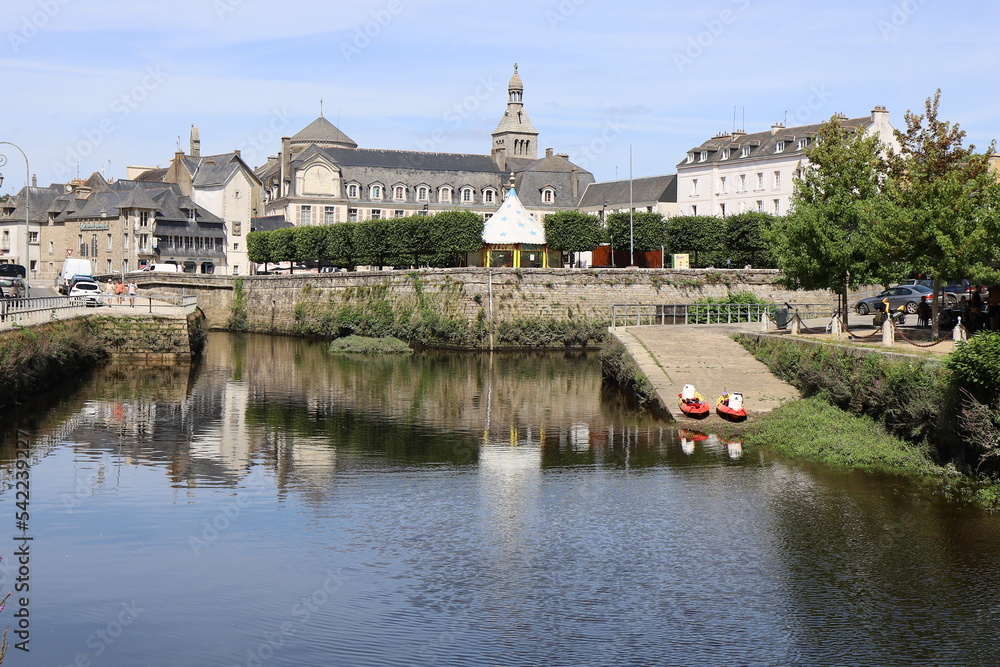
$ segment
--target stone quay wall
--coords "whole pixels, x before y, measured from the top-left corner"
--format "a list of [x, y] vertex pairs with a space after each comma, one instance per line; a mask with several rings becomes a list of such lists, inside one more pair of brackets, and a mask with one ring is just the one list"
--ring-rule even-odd
[[192, 276], [164, 274], [139, 279], [140, 294], [195, 294], [209, 329], [226, 329], [232, 316], [236, 283], [245, 305], [246, 327], [250, 331], [297, 334], [296, 309], [319, 304], [339, 307], [363, 300], [384, 299], [397, 309], [426, 308], [429, 302], [441, 314], [473, 322], [491, 315], [496, 320], [514, 320], [521, 317], [609, 321], [614, 304], [688, 304], [705, 297], [726, 298], [729, 293], [747, 291], [768, 302], [834, 304], [835, 296], [829, 291], [798, 291], [782, 288], [778, 270], [657, 269], [567, 269], [453, 268], [437, 269], [308, 273], [274, 276]]

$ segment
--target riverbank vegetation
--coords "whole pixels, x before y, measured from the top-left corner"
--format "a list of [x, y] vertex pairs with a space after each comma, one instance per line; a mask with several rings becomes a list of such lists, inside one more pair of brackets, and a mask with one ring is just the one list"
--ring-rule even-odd
[[404, 341], [391, 337], [383, 337], [375, 338], [352, 335], [342, 338], [336, 339], [329, 344], [328, 351], [333, 354], [357, 354], [369, 356], [386, 355], [411, 354], [412, 350]]
[[600, 357], [602, 372], [604, 377], [636, 397], [640, 406], [649, 408], [657, 405], [657, 401], [654, 386], [640, 369], [624, 344], [614, 337], [609, 337], [601, 349]]
[[[970, 339], [943, 361], [773, 336], [742, 334], [737, 339], [775, 374], [797, 387], [809, 401], [775, 412], [750, 429], [752, 442], [764, 441], [795, 456], [840, 466], [868, 469], [877, 462], [901, 474], [925, 474], [912, 457], [924, 457], [927, 465], [962, 473], [974, 488], [977, 503], [1000, 506], [1000, 333], [983, 332]], [[846, 427], [847, 421], [834, 422], [835, 413], [816, 407], [829, 405], [846, 419], [860, 419], [864, 427]], [[932, 467], [925, 472], [935, 474]]]
[[31, 328], [21, 328], [5, 332], [0, 337], [0, 404], [7, 405], [15, 403], [19, 397], [30, 394], [74, 375], [77, 371], [94, 367], [109, 356], [109, 351], [87, 318], [56, 322]]

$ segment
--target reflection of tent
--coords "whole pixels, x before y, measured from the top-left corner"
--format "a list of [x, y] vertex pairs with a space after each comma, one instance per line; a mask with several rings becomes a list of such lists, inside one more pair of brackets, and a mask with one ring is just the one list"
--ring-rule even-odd
[[518, 197], [513, 187], [508, 192], [498, 211], [485, 222], [483, 235], [484, 249], [470, 256], [470, 266], [517, 267], [538, 267], [561, 266], [561, 253], [549, 251], [546, 246], [544, 229], [541, 223], [528, 214]]

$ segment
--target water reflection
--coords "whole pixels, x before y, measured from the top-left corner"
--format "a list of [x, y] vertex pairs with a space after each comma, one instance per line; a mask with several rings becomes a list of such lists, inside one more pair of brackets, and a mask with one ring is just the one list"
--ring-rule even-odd
[[196, 664], [247, 664], [286, 622], [293, 629], [265, 664], [987, 664], [1000, 636], [995, 600], [1000, 588], [1000, 521], [919, 493], [899, 481], [778, 464], [716, 434], [677, 429], [635, 409], [602, 386], [596, 358], [588, 354], [553, 355], [428, 353], [405, 359], [330, 358], [321, 344], [292, 339], [212, 334], [202, 362], [194, 367], [113, 367], [39, 402], [42, 408], [5, 414], [0, 517], [13, 517], [13, 427], [29, 428], [33, 437], [33, 523], [39, 551], [35, 574], [45, 582], [33, 600], [39, 664], [71, 664], [81, 655], [94, 662], [86, 638], [133, 598], [146, 612], [100, 659], [100, 664]]

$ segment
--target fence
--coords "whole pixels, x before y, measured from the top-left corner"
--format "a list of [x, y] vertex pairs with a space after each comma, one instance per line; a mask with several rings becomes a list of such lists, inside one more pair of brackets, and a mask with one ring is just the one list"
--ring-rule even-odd
[[51, 297], [12, 299], [0, 299], [0, 331], [23, 326], [31, 326], [51, 321], [98, 314], [133, 315], [137, 311], [167, 317], [179, 317], [194, 313], [197, 307], [197, 297], [192, 295], [159, 295], [155, 297], [134, 297], [134, 305], [127, 295], [121, 297], [120, 302], [118, 296], [102, 294], [95, 297]]
[[642, 304], [621, 304], [612, 306], [612, 326], [715, 324], [729, 324], [747, 322], [759, 322], [762, 316], [774, 321], [780, 310], [785, 309], [784, 317], [789, 318], [795, 313], [804, 318], [831, 317], [834, 307], [830, 304], [742, 304], [724, 303], [702, 304], [666, 304], [662, 305]]

